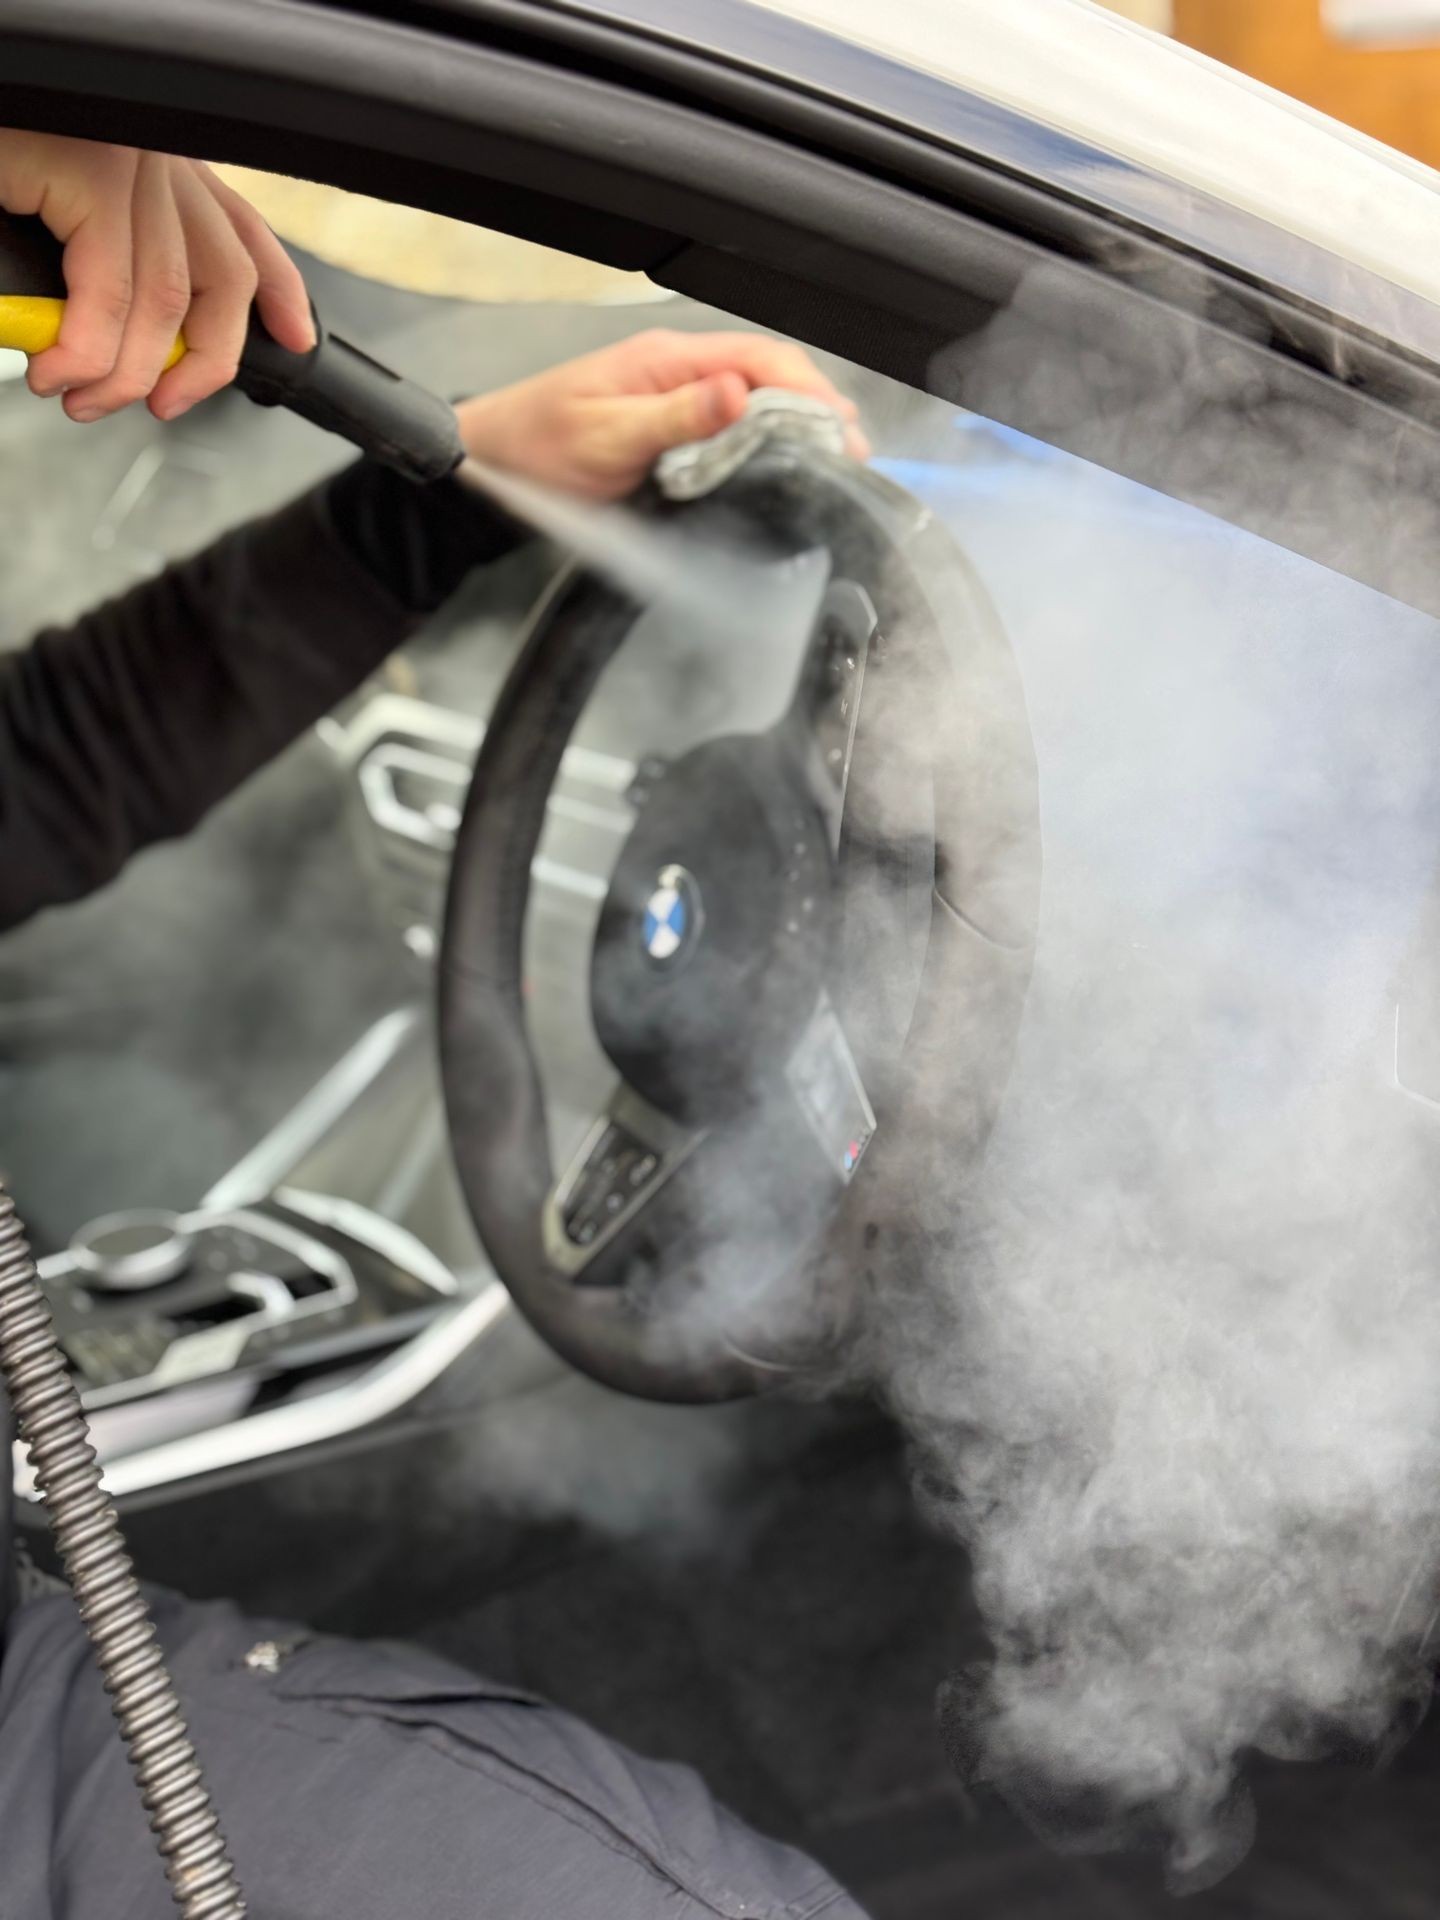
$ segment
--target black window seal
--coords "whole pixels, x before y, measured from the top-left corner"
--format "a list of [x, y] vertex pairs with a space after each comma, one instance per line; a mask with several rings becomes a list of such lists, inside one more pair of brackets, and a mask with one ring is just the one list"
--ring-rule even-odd
[[[687, 287], [703, 281], [711, 301], [784, 327], [787, 291], [809, 296], [806, 337], [823, 346], [827, 331], [866, 341], [867, 363], [915, 382], [917, 363], [983, 324], [1039, 266], [1065, 279], [1090, 306], [1104, 285], [1161, 326], [1168, 312], [1207, 333], [1269, 382], [1320, 383], [1347, 432], [1406, 438], [1412, 453], [1440, 417], [1440, 382], [1432, 366], [1270, 294], [1093, 213], [1077, 214], [1068, 246], [1020, 235], [969, 203], [976, 164], [925, 147], [925, 173], [905, 134], [888, 131], [890, 166], [857, 165], [806, 143], [565, 63], [553, 45], [529, 52], [314, 0], [8, 0], [0, 24], [0, 124], [37, 125], [262, 165], [453, 213]], [[1220, 478], [1196, 487], [1163, 481], [1168, 490], [1304, 552], [1312, 549], [1260, 500], [1230, 500]], [[1327, 563], [1439, 611], [1440, 585], [1381, 550]], [[1113, 466], [1104, 446], [1017, 416], [1009, 422]], [[897, 363], [886, 341], [887, 316], [904, 351]]]
[[428, 20], [441, 31], [563, 58], [580, 70], [641, 83], [669, 98], [708, 108], [942, 195], [1016, 233], [1080, 257], [1100, 259], [1114, 235], [1144, 236], [1265, 296], [1432, 366], [1440, 355], [1440, 308], [1423, 296], [1273, 223], [1170, 176], [1037, 122], [1012, 108], [750, 0], [317, 0], [318, 4], [384, 19]]

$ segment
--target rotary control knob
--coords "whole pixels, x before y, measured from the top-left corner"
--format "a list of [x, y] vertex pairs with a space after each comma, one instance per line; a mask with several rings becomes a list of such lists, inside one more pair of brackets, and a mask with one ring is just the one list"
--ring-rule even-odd
[[173, 1212], [156, 1209], [131, 1211], [104, 1216], [83, 1228], [71, 1242], [71, 1255], [79, 1272], [83, 1274], [91, 1287], [111, 1291], [138, 1291], [170, 1281], [184, 1272], [190, 1263], [195, 1240]]

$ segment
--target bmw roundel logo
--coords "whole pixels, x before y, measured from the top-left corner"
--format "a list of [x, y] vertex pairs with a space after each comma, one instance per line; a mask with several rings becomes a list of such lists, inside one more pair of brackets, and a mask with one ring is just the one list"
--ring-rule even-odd
[[699, 888], [693, 876], [680, 865], [668, 865], [659, 872], [644, 910], [642, 936], [645, 955], [656, 967], [674, 967], [691, 952], [703, 926], [704, 914]]

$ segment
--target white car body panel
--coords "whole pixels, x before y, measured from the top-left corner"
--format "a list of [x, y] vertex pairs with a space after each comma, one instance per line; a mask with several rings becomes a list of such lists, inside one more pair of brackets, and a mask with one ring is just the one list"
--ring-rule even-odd
[[1084, 0], [909, 0], [884, 8], [872, 0], [755, 0], [758, 4], [965, 88], [1137, 167], [1162, 175], [1325, 249], [1336, 261], [1376, 274], [1440, 307], [1440, 173], [1209, 58]]

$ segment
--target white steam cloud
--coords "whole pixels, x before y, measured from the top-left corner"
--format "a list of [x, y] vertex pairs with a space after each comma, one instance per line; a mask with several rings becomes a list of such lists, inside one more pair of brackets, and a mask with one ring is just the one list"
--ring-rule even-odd
[[[924, 481], [1013, 639], [1036, 743], [1044, 867], [1036, 958], [998, 1123], [977, 1156], [958, 1112], [1010, 1041], [1004, 966], [973, 994], [956, 989], [909, 1055], [908, 1127], [884, 1119], [857, 1188], [869, 1314], [857, 1370], [910, 1431], [927, 1506], [968, 1548], [994, 1658], [948, 1684], [941, 1707], [953, 1754], [1062, 1846], [1160, 1849], [1176, 1891], [1219, 1879], [1249, 1845], [1246, 1757], [1386, 1750], [1429, 1699], [1424, 1657], [1440, 1604], [1440, 1115], [1400, 1085], [1397, 1021], [1432, 1022], [1426, 963], [1440, 844], [1440, 640], [1434, 620], [1356, 580], [1384, 580], [1434, 606], [1440, 476], [1419, 436], [1345, 413], [1332, 386], [1250, 352], [1244, 322], [1145, 302], [1127, 316], [1063, 270], [1035, 275], [987, 332], [935, 369], [935, 389], [969, 408], [983, 458], [957, 461], [955, 408], [894, 391], [870, 422], [905, 457], [937, 456]], [[726, 1193], [711, 1223], [710, 1309], [760, 1347], [796, 1305], [754, 1250], [796, 1227]], [[1016, 774], [1011, 741], [961, 698], [946, 775], [972, 839]], [[869, 799], [894, 820], [912, 814], [918, 762], [890, 744]], [[1004, 825], [992, 845], [947, 846], [951, 874], [991, 872], [1004, 896]], [[676, 565], [652, 540], [630, 570], [643, 593]], [[895, 996], [894, 941], [872, 960], [871, 1000]], [[1040, 437], [1027, 450], [979, 425], [977, 415], [1021, 424]], [[1044, 448], [1077, 444], [1153, 491]], [[629, 547], [614, 516], [589, 541]], [[964, 650], [974, 633], [949, 635], [967, 697]], [[958, 918], [948, 937], [994, 948]], [[1419, 1093], [1440, 1103], [1438, 1066]]]
[[[1046, 872], [1036, 965], [1002, 1116], [980, 1164], [962, 1172], [921, 1145], [887, 1266], [877, 1249], [872, 1374], [916, 1442], [920, 1484], [935, 1515], [968, 1543], [994, 1661], [951, 1684], [943, 1711], [956, 1757], [1063, 1845], [1162, 1847], [1177, 1891], [1205, 1885], [1232, 1867], [1248, 1845], [1245, 1756], [1382, 1750], [1429, 1698], [1422, 1657], [1440, 1602], [1440, 1119], [1396, 1079], [1396, 1020], [1427, 1001], [1424, 921], [1440, 848], [1440, 647], [1433, 621], [1317, 565], [1072, 461], [1037, 456], [1024, 487], [959, 499], [948, 520], [995, 590], [1020, 648], [1039, 761]], [[1410, 574], [1433, 564], [1432, 512], [1418, 468], [1350, 430], [1291, 376], [1272, 390], [1197, 321], [1149, 318], [1142, 353], [1040, 283], [941, 377], [971, 406], [1066, 438], [1087, 421], [1122, 469], [1141, 451], [1179, 488], [1262, 509], [1269, 535], [1305, 548], [1416, 550]], [[958, 1081], [980, 1037], [962, 1006], [948, 1008], [941, 1059]]]

